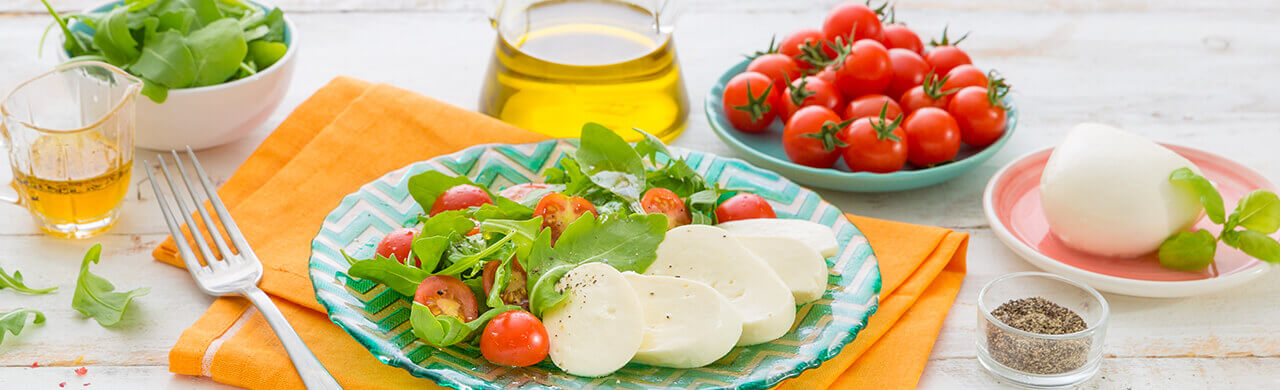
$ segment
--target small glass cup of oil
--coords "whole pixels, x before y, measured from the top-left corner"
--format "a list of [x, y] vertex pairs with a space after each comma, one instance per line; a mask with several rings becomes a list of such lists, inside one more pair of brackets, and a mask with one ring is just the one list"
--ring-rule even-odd
[[674, 139], [685, 127], [688, 105], [672, 39], [678, 0], [491, 0], [491, 20], [497, 32], [497, 40], [480, 101], [482, 112], [517, 126], [554, 137], [578, 137], [583, 123], [596, 122], [610, 128], [628, 140], [638, 140], [642, 136], [631, 128], [642, 129], [667, 141]]
[[26, 206], [41, 229], [54, 236], [70, 238], [86, 238], [105, 231], [116, 222], [120, 205], [129, 187], [134, 147], [134, 105], [143, 82], [118, 68], [101, 62], [85, 61], [64, 64], [51, 71], [20, 84], [0, 102], [0, 134], [6, 146], [14, 178], [12, 184], [20, 198], [11, 201]]

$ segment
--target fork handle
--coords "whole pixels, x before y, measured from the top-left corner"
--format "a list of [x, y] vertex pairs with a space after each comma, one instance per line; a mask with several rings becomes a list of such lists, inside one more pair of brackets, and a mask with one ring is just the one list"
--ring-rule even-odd
[[343, 389], [328, 372], [306, 345], [265, 292], [255, 286], [238, 293], [249, 299], [257, 308], [277, 335], [290, 357], [297, 372], [307, 389], [314, 390]]

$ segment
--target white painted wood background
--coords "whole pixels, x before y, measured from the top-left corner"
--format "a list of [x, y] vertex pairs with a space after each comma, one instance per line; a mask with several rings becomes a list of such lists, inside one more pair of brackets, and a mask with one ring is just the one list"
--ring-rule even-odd
[[[1074, 124], [1081, 121], [1111, 122], [1159, 141], [1189, 145], [1233, 158], [1280, 183], [1280, 43], [1280, 1], [1032, 0], [899, 0], [898, 15], [925, 35], [936, 34], [948, 23], [954, 31], [975, 31], [964, 45], [979, 67], [1000, 69], [1012, 83], [1022, 116], [1015, 136], [991, 161], [951, 182], [926, 189], [890, 194], [848, 194], [820, 190], [823, 196], [846, 211], [874, 217], [946, 227], [970, 233], [969, 274], [940, 334], [919, 386], [926, 388], [995, 387], [1001, 384], [983, 372], [974, 357], [975, 295], [985, 282], [1005, 273], [1034, 269], [996, 241], [981, 212], [980, 199], [985, 182], [1000, 166], [1031, 150], [1054, 144]], [[39, 234], [23, 209], [0, 205], [0, 261], [7, 270], [21, 270], [32, 286], [59, 285], [58, 294], [30, 297], [0, 291], [0, 309], [19, 306], [43, 309], [49, 321], [0, 344], [0, 388], [54, 388], [63, 380], [73, 389], [87, 382], [95, 388], [218, 388], [211, 380], [173, 375], [166, 369], [168, 348], [213, 300], [196, 290], [184, 271], [151, 260], [150, 251], [167, 233], [148, 189], [139, 192], [137, 175], [120, 224], [107, 234], [87, 241], [59, 240]], [[398, 85], [463, 107], [475, 108], [493, 37], [478, 0], [278, 0], [297, 24], [300, 59], [292, 88], [271, 121], [245, 140], [199, 153], [212, 175], [224, 181], [291, 109], [334, 76], [347, 75]], [[1280, 272], [1274, 272], [1248, 286], [1208, 296], [1183, 299], [1149, 299], [1107, 295], [1113, 309], [1102, 372], [1084, 388], [1278, 388], [1280, 377]], [[834, 1], [703, 0], [687, 1], [675, 36], [694, 112], [676, 145], [726, 155], [732, 154], [711, 132], [701, 112], [704, 93], [724, 69], [768, 42], [770, 35], [819, 24]], [[136, 301], [121, 327], [106, 329], [72, 311], [69, 304], [79, 259], [92, 242], [104, 244], [104, 261], [95, 270], [123, 288], [150, 286], [153, 293]], [[54, 58], [36, 58], [37, 42], [49, 21], [38, 0], [0, 1], [0, 91], [49, 67]], [[92, 0], [52, 0], [59, 10], [78, 10], [97, 2]], [[89, 367], [86, 377], [72, 373], [79, 366]]]

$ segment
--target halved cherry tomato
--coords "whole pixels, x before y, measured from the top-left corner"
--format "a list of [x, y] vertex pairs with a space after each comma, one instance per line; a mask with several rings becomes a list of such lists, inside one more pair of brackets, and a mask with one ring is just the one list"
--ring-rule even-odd
[[544, 183], [521, 183], [503, 189], [499, 192], [499, 196], [507, 198], [517, 202], [522, 202], [528, 194], [536, 190], [549, 188], [550, 186]]
[[937, 74], [930, 73], [926, 76], [923, 85], [914, 87], [906, 92], [902, 96], [898, 101], [904, 112], [908, 114], [925, 107], [932, 107], [945, 109], [950, 95], [957, 91], [951, 90], [944, 90], [940, 87], [948, 80], [945, 76], [939, 81]]
[[667, 218], [667, 228], [671, 229], [678, 226], [686, 225], [691, 223], [691, 217], [684, 203], [680, 197], [672, 191], [664, 188], [653, 188], [645, 192], [641, 200], [641, 205], [646, 212], [652, 214], [664, 214]]
[[434, 316], [446, 315], [454, 317], [464, 322], [476, 319], [478, 315], [478, 307], [476, 297], [469, 287], [455, 277], [444, 275], [435, 275], [425, 278], [416, 291], [414, 301], [428, 307]]
[[887, 50], [889, 55], [893, 69], [893, 75], [889, 84], [886, 89], [886, 94], [890, 96], [901, 96], [907, 91], [914, 87], [922, 84], [930, 68], [923, 58], [917, 54], [909, 50], [896, 48]]
[[411, 245], [413, 240], [420, 231], [415, 228], [408, 227], [396, 229], [389, 233], [380, 241], [374, 252], [379, 256], [390, 258], [394, 258], [401, 263], [413, 267], [421, 266], [416, 258], [411, 258]]
[[987, 76], [980, 70], [976, 67], [970, 64], [964, 64], [954, 68], [946, 74], [947, 81], [941, 86], [942, 90], [950, 90], [959, 91], [963, 88], [971, 86], [982, 87], [986, 87], [989, 81]]
[[847, 49], [849, 53], [841, 64], [836, 64], [836, 85], [845, 96], [853, 97], [883, 92], [893, 79], [894, 72], [887, 49], [878, 42], [868, 39], [864, 39], [856, 42]]
[[771, 78], [758, 72], [744, 72], [733, 77], [726, 85], [722, 99], [722, 103], [725, 114], [732, 126], [744, 132], [759, 132], [770, 126], [777, 114], [777, 102], [782, 90], [775, 89]]
[[968, 35], [967, 33], [963, 36], [953, 42], [948, 39], [946, 27], [944, 29], [940, 40], [930, 42], [933, 47], [924, 57], [931, 67], [934, 74], [945, 75], [954, 68], [960, 65], [972, 63], [967, 54], [962, 50], [955, 46], [965, 39]]
[[843, 127], [847, 126], [848, 122], [842, 122], [841, 118], [828, 108], [821, 106], [810, 106], [802, 108], [789, 119], [784, 130], [782, 144], [784, 151], [791, 161], [798, 164], [818, 168], [830, 168], [839, 158], [844, 143], [838, 139], [837, 135]]
[[749, 72], [755, 72], [763, 74], [772, 79], [773, 83], [773, 87], [775, 91], [782, 91], [788, 86], [790, 81], [798, 78], [802, 75], [800, 68], [794, 59], [784, 54], [776, 53], [766, 53], [758, 56], [751, 61], [746, 69]]
[[[520, 306], [526, 310], [529, 310], [528, 283], [526, 273], [519, 261], [513, 260], [512, 264], [510, 277], [507, 285], [499, 295], [504, 303]], [[496, 274], [502, 262], [492, 260], [485, 263], [482, 274], [482, 284], [484, 293], [488, 296], [490, 294], [496, 279]]]
[[814, 105], [826, 107], [834, 111], [839, 109], [843, 104], [843, 96], [833, 85], [817, 77], [809, 76], [793, 81], [783, 96], [783, 109], [781, 113], [784, 122], [788, 120], [792, 115], [802, 107]]
[[776, 218], [776, 214], [771, 206], [768, 202], [758, 195], [750, 193], [739, 193], [721, 203], [715, 210], [717, 221], [721, 223], [737, 220], [755, 219], [764, 218]]
[[886, 46], [891, 49], [898, 48], [909, 50], [914, 52], [919, 55], [925, 54], [922, 41], [916, 33], [905, 25], [897, 24], [890, 24], [883, 27]]
[[783, 39], [779, 45], [778, 52], [794, 59], [802, 71], [814, 68], [818, 64], [823, 64], [827, 62], [837, 54], [834, 49], [827, 46], [822, 32], [812, 28], [804, 28], [794, 32]]
[[908, 115], [903, 125], [908, 139], [908, 160], [914, 165], [921, 167], [926, 167], [952, 160], [960, 149], [961, 133], [955, 120], [946, 112], [940, 109], [932, 107], [924, 107]]
[[560, 193], [552, 193], [543, 197], [535, 207], [534, 216], [543, 218], [542, 226], [551, 230], [553, 241], [557, 239], [568, 225], [587, 212], [598, 215], [596, 208], [588, 201], [581, 197], [570, 197]]
[[536, 317], [525, 311], [517, 311], [513, 310], [502, 313], [493, 318], [485, 327], [480, 337], [480, 346], [481, 352], [485, 359], [493, 363], [507, 366], [522, 367], [536, 364], [547, 358], [549, 351], [549, 337], [544, 325]]
[[432, 205], [429, 215], [433, 216], [441, 212], [448, 211], [465, 209], [493, 203], [492, 199], [486, 191], [474, 185], [462, 184], [448, 189], [439, 196]]
[[846, 106], [843, 118], [847, 121], [855, 120], [866, 117], [878, 117], [883, 107], [887, 104], [886, 118], [890, 121], [897, 119], [903, 115], [903, 111], [897, 102], [887, 96], [878, 94], [866, 95], [852, 101]]
[[844, 131], [840, 133], [840, 138], [848, 144], [843, 153], [845, 164], [854, 172], [889, 173], [901, 170], [907, 160], [907, 143], [908, 135], [900, 128], [901, 118], [890, 121], [885, 113], [887, 104], [877, 117], [866, 117], [856, 120]]
[[824, 21], [822, 29], [826, 40], [830, 42], [841, 42], [845, 44], [863, 39], [870, 39], [878, 41], [884, 41], [883, 25], [880, 19], [879, 10], [874, 10], [866, 5], [852, 2], [847, 2], [836, 6], [828, 14]]
[[963, 89], [952, 98], [948, 106], [948, 111], [955, 119], [959, 126], [962, 141], [966, 144], [978, 147], [990, 145], [1002, 136], [1005, 130], [1006, 122], [1006, 112], [999, 95], [989, 92], [988, 88], [971, 86]]

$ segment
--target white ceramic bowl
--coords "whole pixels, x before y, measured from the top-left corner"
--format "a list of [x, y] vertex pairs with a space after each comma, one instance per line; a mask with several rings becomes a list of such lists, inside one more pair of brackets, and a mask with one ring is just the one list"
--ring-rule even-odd
[[[285, 24], [287, 51], [281, 59], [267, 68], [249, 77], [221, 84], [201, 87], [169, 90], [165, 103], [156, 103], [143, 95], [137, 98], [135, 146], [155, 150], [177, 150], [189, 147], [198, 150], [217, 146], [241, 139], [263, 124], [272, 114], [287, 92], [294, 70], [299, 42], [297, 30], [287, 14], [283, 18]], [[105, 8], [118, 2], [112, 2], [87, 9], [86, 13]], [[67, 54], [62, 50], [57, 51], [65, 59]]]

